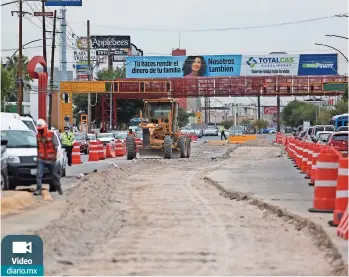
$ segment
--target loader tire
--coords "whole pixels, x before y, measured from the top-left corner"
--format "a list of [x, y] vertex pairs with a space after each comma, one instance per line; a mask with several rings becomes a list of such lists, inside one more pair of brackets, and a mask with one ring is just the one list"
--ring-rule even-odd
[[189, 138], [186, 142], [187, 147], [186, 148], [187, 152], [186, 153], [186, 158], [189, 158], [191, 155], [191, 141]]
[[180, 158], [186, 158], [187, 154], [187, 139], [183, 136], [179, 138], [178, 144], [180, 151]]
[[136, 156], [136, 148], [134, 138], [131, 136], [127, 136], [126, 139], [127, 158], [127, 160], [133, 160]]
[[172, 157], [172, 138], [170, 136], [166, 136], [164, 140], [164, 158], [167, 159], [171, 159]]

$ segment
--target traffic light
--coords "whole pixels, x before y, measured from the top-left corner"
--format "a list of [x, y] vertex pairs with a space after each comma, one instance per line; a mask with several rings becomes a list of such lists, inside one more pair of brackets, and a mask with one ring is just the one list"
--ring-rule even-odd
[[310, 87], [310, 91], [313, 92], [314, 92], [314, 85], [311, 85]]
[[287, 93], [290, 93], [291, 91], [291, 86], [289, 85], [287, 85]]
[[267, 91], [267, 86], [265, 85], [263, 85], [263, 93], [265, 93], [266, 95]]
[[145, 89], [144, 82], [141, 82], [140, 85], [140, 91], [143, 92], [144, 92]]
[[169, 92], [170, 92], [171, 88], [170, 82], [166, 82], [166, 91]]

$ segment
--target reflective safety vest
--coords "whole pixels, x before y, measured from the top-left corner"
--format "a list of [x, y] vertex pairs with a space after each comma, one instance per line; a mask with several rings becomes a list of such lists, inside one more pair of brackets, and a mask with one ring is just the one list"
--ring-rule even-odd
[[73, 134], [70, 132], [67, 133], [69, 134], [63, 133], [61, 137], [62, 141], [62, 144], [65, 145], [69, 146], [73, 146], [73, 141], [75, 137], [74, 134]]
[[45, 161], [56, 161], [57, 157], [57, 152], [54, 145], [53, 140], [53, 136], [54, 136], [53, 132], [49, 131], [44, 135], [38, 133], [37, 136], [37, 142], [38, 154], [38, 158]]

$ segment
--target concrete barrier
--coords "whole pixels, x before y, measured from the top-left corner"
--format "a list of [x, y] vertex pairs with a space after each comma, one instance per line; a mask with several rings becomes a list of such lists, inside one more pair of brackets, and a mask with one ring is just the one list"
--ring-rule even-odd
[[244, 136], [229, 136], [228, 139], [229, 144], [242, 144], [246, 142], [246, 137]]

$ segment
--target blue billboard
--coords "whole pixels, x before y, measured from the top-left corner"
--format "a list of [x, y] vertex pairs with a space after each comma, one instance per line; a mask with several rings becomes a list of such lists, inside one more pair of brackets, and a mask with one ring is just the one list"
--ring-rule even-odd
[[200, 76], [209, 77], [234, 76], [240, 76], [242, 55], [212, 55], [208, 56], [160, 56], [128, 57], [126, 59], [126, 78], [171, 78], [202, 77]]
[[303, 76], [336, 75], [338, 75], [338, 65], [337, 54], [300, 54], [298, 70], [298, 75]]
[[82, 0], [46, 0], [45, 5], [46, 6], [82, 6]]

